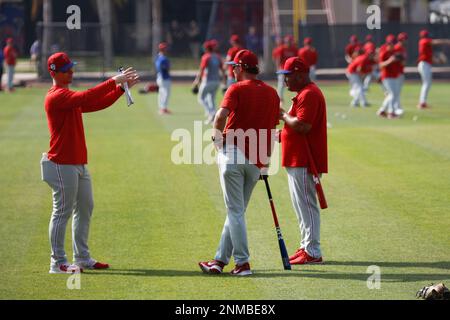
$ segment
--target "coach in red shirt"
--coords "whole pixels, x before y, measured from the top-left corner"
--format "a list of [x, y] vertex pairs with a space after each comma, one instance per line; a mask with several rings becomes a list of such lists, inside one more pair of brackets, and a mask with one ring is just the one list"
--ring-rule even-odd
[[[49, 231], [51, 251], [50, 273], [64, 273], [73, 271], [75, 267], [82, 269], [102, 269], [109, 268], [108, 264], [98, 262], [91, 258], [88, 246], [88, 238], [90, 221], [93, 209], [93, 200], [91, 179], [87, 166], [87, 151], [82, 118], [82, 114], [102, 110], [112, 105], [123, 93], [122, 84], [127, 83], [131, 87], [138, 82], [138, 76], [132, 68], [127, 69], [124, 73], [116, 76], [86, 91], [78, 92], [69, 90], [69, 86], [72, 81], [73, 72], [72, 68], [76, 63], [71, 61], [66, 53], [58, 52], [48, 58], [48, 69], [53, 81], [53, 85], [48, 92], [45, 101], [45, 107], [50, 135], [50, 148], [48, 152], [43, 154], [41, 162], [42, 178], [51, 188], [53, 192], [53, 210], [50, 222]], [[66, 225], [73, 212], [72, 222], [73, 236], [73, 265], [68, 264], [64, 246]]]
[[8, 38], [6, 41], [7, 45], [5, 47], [3, 51], [4, 58], [6, 66], [7, 76], [7, 89], [10, 93], [14, 91], [14, 87], [13, 82], [15, 72], [15, 68], [17, 61], [18, 53], [15, 47], [14, 46], [14, 42], [13, 38]]
[[259, 72], [257, 55], [248, 50], [241, 50], [236, 54], [234, 61], [229, 64], [233, 66], [236, 82], [227, 91], [215, 118], [213, 140], [219, 152], [218, 157], [221, 184], [227, 211], [227, 217], [223, 229], [219, 245], [214, 260], [198, 263], [204, 273], [222, 273], [224, 266], [228, 264], [233, 255], [236, 266], [230, 274], [238, 276], [251, 275], [245, 218], [245, 212], [251, 196], [252, 191], [260, 177], [262, 169], [268, 166], [275, 134], [275, 128], [278, 123], [279, 107], [280, 101], [276, 91], [271, 87], [256, 78]]
[[310, 153], [318, 174], [328, 173], [327, 140], [327, 123], [325, 99], [320, 89], [309, 79], [309, 69], [304, 61], [297, 57], [287, 60], [282, 71], [278, 72], [285, 75], [285, 83], [289, 90], [297, 93], [288, 112], [281, 109], [280, 119], [286, 122], [281, 133], [282, 153], [282, 165], [287, 171], [289, 187], [294, 208], [297, 214], [301, 235], [300, 247], [290, 258], [290, 264], [307, 264], [322, 263], [322, 255], [320, 247], [320, 212], [317, 202], [315, 184], [311, 171], [312, 166], [307, 153]]

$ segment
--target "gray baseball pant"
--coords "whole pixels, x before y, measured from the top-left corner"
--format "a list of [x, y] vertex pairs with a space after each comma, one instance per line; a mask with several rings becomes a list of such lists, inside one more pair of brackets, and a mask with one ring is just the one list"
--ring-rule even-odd
[[253, 190], [260, 177], [260, 171], [258, 167], [248, 162], [240, 165], [243, 154], [236, 146], [232, 145], [226, 147], [219, 152], [218, 159], [221, 186], [223, 191], [225, 204], [227, 211], [227, 217], [223, 229], [218, 249], [215, 256], [215, 260], [228, 264], [232, 255], [236, 264], [241, 265], [249, 261], [249, 254], [245, 216], [245, 212]]
[[277, 83], [277, 90], [280, 100], [283, 101], [284, 95], [284, 91], [285, 83], [284, 78], [285, 80], [284, 74], [278, 74], [277, 77], [278, 82]]
[[49, 235], [51, 247], [51, 265], [54, 266], [67, 263], [67, 257], [64, 248], [66, 225], [73, 212], [72, 229], [73, 251], [73, 257], [74, 263], [88, 263], [90, 260], [90, 254], [88, 246], [88, 240], [90, 221], [93, 210], [93, 199], [91, 178], [86, 165], [63, 165], [57, 164], [49, 160], [45, 153], [41, 160], [41, 166], [42, 180], [46, 182], [52, 188], [53, 202], [53, 209], [49, 226]]
[[220, 81], [202, 81], [199, 88], [198, 100], [200, 104], [204, 107], [206, 113], [213, 117], [216, 111], [216, 103], [215, 103], [217, 91], [220, 85]]
[[158, 98], [159, 110], [163, 110], [168, 108], [168, 103], [170, 95], [171, 87], [171, 80], [167, 79], [168, 80], [165, 80], [161, 77], [158, 74], [156, 82], [159, 88], [158, 91]]
[[307, 168], [301, 167], [286, 167], [288, 178], [288, 182], [292, 203], [298, 218], [301, 236], [300, 247], [305, 249], [308, 254], [314, 258], [318, 258], [322, 256], [320, 246], [320, 211], [317, 202], [315, 185], [311, 174], [309, 174]]

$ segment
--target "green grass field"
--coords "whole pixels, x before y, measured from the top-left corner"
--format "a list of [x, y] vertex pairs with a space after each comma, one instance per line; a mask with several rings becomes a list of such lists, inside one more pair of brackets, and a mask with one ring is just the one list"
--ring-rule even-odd
[[[450, 283], [450, 115], [448, 83], [434, 84], [430, 96], [431, 110], [419, 111], [415, 108], [420, 85], [406, 84], [402, 97], [406, 113], [402, 120], [377, 119], [375, 112], [382, 99], [381, 89], [374, 85], [368, 97], [374, 106], [367, 109], [349, 108], [348, 86], [344, 84], [331, 84], [322, 87], [328, 102], [330, 173], [322, 179], [330, 208], [322, 212], [322, 248], [326, 264], [319, 266], [294, 266], [292, 271], [283, 271], [269, 205], [263, 184], [257, 184], [247, 212], [249, 242], [254, 276], [237, 279], [228, 275], [208, 276], [201, 273], [196, 262], [213, 258], [225, 217], [217, 167], [213, 165], [174, 165], [169, 157], [176, 142], [170, 140], [172, 131], [177, 128], [193, 129], [193, 121], [203, 119], [203, 111], [190, 91], [188, 84], [174, 84], [171, 105], [175, 115], [162, 117], [157, 114], [156, 95], [139, 95], [135, 92], [136, 105], [128, 109], [123, 99], [110, 109], [84, 116], [89, 155], [89, 168], [93, 178], [95, 207], [91, 228], [90, 247], [93, 258], [111, 263], [112, 269], [101, 272], [88, 271], [81, 275], [81, 290], [70, 290], [66, 288], [67, 275], [48, 275], [49, 259], [48, 223], [51, 211], [51, 190], [40, 178], [40, 156], [48, 148], [48, 133], [43, 105], [45, 89], [19, 89], [15, 95], [0, 93], [0, 220], [0, 299], [413, 299], [417, 290], [431, 282]], [[299, 239], [297, 220], [291, 205], [285, 171], [281, 169], [270, 181], [285, 241], [291, 254], [297, 247]], [[372, 265], [381, 267], [381, 288], [369, 290], [367, 268]], [[69, 227], [66, 245], [68, 258], [72, 253]]]

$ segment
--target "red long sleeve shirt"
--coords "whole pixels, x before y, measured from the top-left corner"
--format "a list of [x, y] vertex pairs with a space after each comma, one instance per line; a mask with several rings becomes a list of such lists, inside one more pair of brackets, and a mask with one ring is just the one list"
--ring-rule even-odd
[[114, 80], [110, 79], [89, 90], [78, 92], [72, 91], [66, 88], [54, 86], [49, 90], [45, 99], [45, 107], [50, 135], [50, 148], [48, 152], [48, 158], [55, 163], [62, 164], [78, 165], [87, 164], [87, 152], [82, 117], [82, 113], [99, 111], [110, 106], [123, 94], [123, 90], [115, 84]]

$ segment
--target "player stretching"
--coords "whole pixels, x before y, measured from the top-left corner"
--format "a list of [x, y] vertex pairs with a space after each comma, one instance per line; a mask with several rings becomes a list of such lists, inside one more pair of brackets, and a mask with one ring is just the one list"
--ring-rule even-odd
[[420, 33], [419, 47], [418, 70], [420, 74], [422, 81], [422, 85], [419, 104], [417, 107], [420, 109], [425, 109], [430, 107], [427, 103], [428, 94], [431, 87], [432, 81], [432, 66], [433, 62], [440, 62], [438, 61], [433, 61], [433, 45], [443, 45], [445, 44], [450, 45], [450, 40], [444, 39], [433, 39], [429, 36], [429, 32], [426, 30], [422, 30]]
[[[41, 161], [42, 178], [51, 188], [53, 192], [53, 208], [49, 228], [51, 251], [50, 273], [65, 273], [71, 270], [76, 266], [81, 269], [102, 269], [109, 268], [108, 264], [98, 262], [91, 257], [88, 245], [88, 238], [90, 222], [93, 209], [93, 200], [91, 179], [87, 166], [87, 151], [83, 126], [82, 114], [101, 110], [109, 107], [125, 92], [120, 85], [126, 83], [132, 88], [138, 81], [138, 76], [132, 68], [127, 69], [124, 73], [116, 76], [86, 91], [78, 92], [69, 90], [69, 86], [72, 81], [74, 63], [69, 58], [66, 54], [59, 52], [48, 58], [48, 69], [53, 80], [53, 87], [48, 91], [45, 101], [45, 107], [50, 135], [50, 148], [48, 152], [43, 154]], [[73, 260], [75, 266], [70, 266], [67, 261], [64, 245], [66, 225], [73, 212], [72, 222], [73, 242]]]

